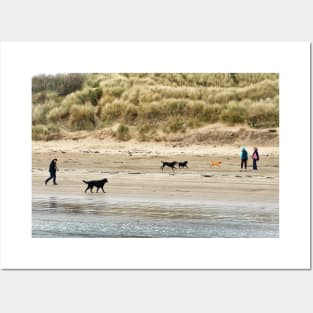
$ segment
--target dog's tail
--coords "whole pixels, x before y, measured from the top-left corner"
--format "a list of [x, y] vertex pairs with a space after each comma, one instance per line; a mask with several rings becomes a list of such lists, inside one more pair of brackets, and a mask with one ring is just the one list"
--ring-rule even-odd
[[88, 184], [88, 182], [84, 180], [81, 181], [85, 183]]

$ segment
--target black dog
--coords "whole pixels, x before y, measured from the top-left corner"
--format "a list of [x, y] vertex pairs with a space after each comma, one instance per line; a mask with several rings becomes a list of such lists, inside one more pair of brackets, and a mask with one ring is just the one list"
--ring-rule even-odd
[[84, 180], [82, 181], [88, 185], [85, 191], [86, 193], [89, 188], [92, 193], [93, 187], [96, 187], [97, 189], [97, 193], [100, 188], [101, 188], [104, 193], [104, 189], [103, 188], [104, 184], [108, 182], [109, 181], [105, 178], [101, 180], [97, 180], [87, 181]]
[[172, 170], [176, 169], [175, 165], [178, 163], [175, 161], [171, 162], [167, 162], [161, 161], [162, 163], [161, 167], [163, 172], [164, 167], [167, 166], [171, 168], [172, 168]]
[[184, 168], [188, 168], [187, 164], [188, 162], [189, 161], [185, 161], [183, 162], [179, 162], [178, 164], [180, 169], [181, 167]]

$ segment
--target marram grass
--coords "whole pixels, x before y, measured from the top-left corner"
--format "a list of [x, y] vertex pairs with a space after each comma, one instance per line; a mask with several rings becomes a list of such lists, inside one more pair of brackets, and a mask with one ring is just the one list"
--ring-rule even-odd
[[[130, 73], [118, 74], [111, 74], [61, 74], [54, 76], [41, 75], [33, 77], [32, 97], [33, 101], [32, 123], [34, 128], [33, 133], [33, 140], [48, 140], [48, 125], [55, 125], [67, 131], [85, 130], [89, 131], [104, 127], [111, 127], [115, 124], [123, 125], [116, 133], [116, 137], [122, 140], [128, 140], [133, 136], [140, 140], [149, 140], [152, 136], [162, 138], [158, 132], [163, 132], [164, 134], [186, 132], [190, 129], [218, 122], [222, 122], [228, 125], [245, 124], [254, 128], [279, 127], [279, 74], [264, 73], [226, 73], [212, 74], [174, 73], [134, 74]], [[130, 133], [129, 127], [135, 130]]]

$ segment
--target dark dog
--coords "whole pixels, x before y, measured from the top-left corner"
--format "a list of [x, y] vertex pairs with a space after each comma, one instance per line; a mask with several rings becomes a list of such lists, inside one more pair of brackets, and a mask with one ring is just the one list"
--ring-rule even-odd
[[97, 193], [100, 188], [101, 188], [104, 193], [103, 185], [104, 187], [104, 184], [108, 182], [109, 181], [105, 178], [101, 180], [97, 180], [87, 181], [84, 180], [82, 181], [88, 185], [85, 191], [86, 193], [89, 188], [92, 193], [93, 188], [96, 187], [97, 189]]
[[178, 164], [180, 169], [181, 168], [188, 168], [187, 163], [189, 162], [187, 161], [183, 161], [185, 162], [179, 162]]
[[162, 163], [161, 167], [163, 172], [164, 167], [167, 166], [171, 168], [172, 168], [172, 170], [176, 169], [175, 165], [178, 163], [175, 161], [171, 162], [167, 162], [161, 161]]

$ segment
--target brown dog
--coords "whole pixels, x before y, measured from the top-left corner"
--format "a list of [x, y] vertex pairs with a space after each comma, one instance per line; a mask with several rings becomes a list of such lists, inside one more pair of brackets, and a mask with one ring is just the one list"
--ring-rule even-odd
[[221, 161], [211, 161], [210, 163], [210, 167], [217, 166], [217, 167], [221, 167], [222, 163]]

